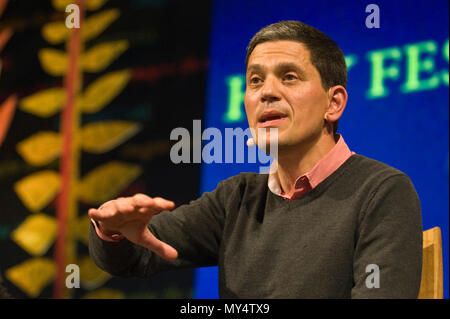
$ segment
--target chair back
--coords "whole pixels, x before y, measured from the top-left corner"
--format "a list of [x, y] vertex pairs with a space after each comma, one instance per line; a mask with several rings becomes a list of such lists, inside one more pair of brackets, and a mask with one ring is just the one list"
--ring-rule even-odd
[[442, 247], [441, 231], [439, 227], [434, 227], [423, 232], [423, 259], [421, 283], [418, 299], [443, 299], [443, 270]]

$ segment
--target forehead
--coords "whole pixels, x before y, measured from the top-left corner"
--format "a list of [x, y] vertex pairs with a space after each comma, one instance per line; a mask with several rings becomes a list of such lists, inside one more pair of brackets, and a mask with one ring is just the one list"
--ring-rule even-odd
[[283, 41], [275, 41], [265, 42], [257, 45], [252, 52], [249, 58], [248, 65], [249, 66], [253, 64], [260, 64], [264, 65], [277, 64], [281, 62], [286, 62], [295, 63], [305, 67], [310, 64], [310, 52], [304, 44], [293, 41], [281, 40]]

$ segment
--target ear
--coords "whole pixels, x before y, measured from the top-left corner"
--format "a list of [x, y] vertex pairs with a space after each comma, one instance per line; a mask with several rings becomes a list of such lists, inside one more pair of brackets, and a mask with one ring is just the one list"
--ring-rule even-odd
[[332, 87], [328, 90], [328, 95], [329, 103], [328, 108], [325, 115], [328, 122], [336, 122], [341, 116], [345, 108], [348, 99], [348, 95], [346, 89], [340, 85]]

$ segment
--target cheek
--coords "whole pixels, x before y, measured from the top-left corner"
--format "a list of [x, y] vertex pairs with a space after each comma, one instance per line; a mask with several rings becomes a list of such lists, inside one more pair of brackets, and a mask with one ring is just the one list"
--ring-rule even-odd
[[321, 120], [323, 116], [322, 113], [323, 108], [322, 105], [326, 105], [322, 95], [315, 92], [309, 92], [309, 94], [301, 94], [292, 96], [290, 105], [292, 106], [293, 117], [294, 121], [294, 126], [303, 128], [304, 129], [311, 129], [311, 127], [316, 126]]

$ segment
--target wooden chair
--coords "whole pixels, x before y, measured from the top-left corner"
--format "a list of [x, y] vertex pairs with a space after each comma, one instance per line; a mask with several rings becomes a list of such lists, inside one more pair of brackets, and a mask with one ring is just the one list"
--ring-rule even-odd
[[442, 248], [441, 231], [439, 227], [435, 227], [423, 232], [423, 261], [421, 283], [418, 299], [443, 299], [443, 269]]

